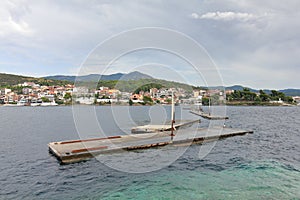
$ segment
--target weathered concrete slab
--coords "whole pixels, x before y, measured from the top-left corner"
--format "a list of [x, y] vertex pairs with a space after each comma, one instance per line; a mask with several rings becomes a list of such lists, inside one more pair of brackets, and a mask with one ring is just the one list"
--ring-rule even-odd
[[[132, 133], [150, 133], [166, 131], [170, 131], [171, 129], [171, 123], [167, 124], [157, 125], [148, 125], [133, 127], [131, 130]], [[199, 120], [183, 121], [176, 121], [175, 125], [174, 123], [174, 128], [176, 129], [180, 129], [178, 128], [188, 126], [195, 124], [195, 123], [199, 123], [202, 122], [198, 119]]]
[[210, 115], [206, 113], [199, 111], [197, 111], [191, 110], [190, 113], [200, 116], [206, 119], [215, 120], [229, 119], [229, 117], [225, 116]]
[[83, 140], [76, 140], [57, 142], [53, 142], [48, 144], [49, 150], [54, 156], [56, 156], [61, 163], [71, 163], [80, 161], [85, 160], [92, 157], [96, 155], [107, 153], [112, 153], [117, 151], [149, 148], [163, 146], [167, 145], [182, 144], [199, 143], [216, 140], [222, 138], [240, 135], [244, 135], [248, 133], [254, 133], [251, 131], [241, 130], [237, 129], [227, 128], [202, 128], [194, 131], [180, 132], [175, 131], [175, 136], [171, 142], [170, 131], [161, 132], [138, 134], [133, 134], [120, 136], [116, 136], [105, 138], [95, 138]]

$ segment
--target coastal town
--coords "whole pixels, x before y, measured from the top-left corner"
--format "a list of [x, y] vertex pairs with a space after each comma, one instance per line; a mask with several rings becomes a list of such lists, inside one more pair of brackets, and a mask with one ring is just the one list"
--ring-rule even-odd
[[61, 86], [50, 86], [40, 85], [33, 82], [25, 82], [14, 87], [19, 89], [17, 91], [10, 88], [2, 88], [0, 91], [0, 104], [4, 105], [19, 106], [51, 106], [64, 105], [79, 104], [90, 105], [94, 104], [99, 105], [113, 104], [126, 105], [141, 104], [139, 105], [166, 104], [171, 104], [171, 96], [173, 92], [177, 103], [193, 103], [201, 101], [203, 96], [207, 97], [212, 94], [217, 95], [222, 99], [223, 93], [218, 90], [212, 91], [200, 90], [189, 92], [181, 88], [152, 88], [148, 91], [139, 91], [138, 93], [132, 92], [126, 92], [116, 89], [102, 86], [93, 90], [83, 87], [76, 87], [72, 84], [68, 84]]
[[266, 102], [270, 105], [287, 105], [292, 104], [296, 105], [300, 103], [300, 96], [290, 97], [286, 97], [281, 92], [274, 91], [269, 95], [265, 93], [261, 90], [257, 93], [250, 92], [246, 87], [243, 91], [227, 90], [226, 91], [219, 89], [194, 89], [190, 91], [180, 88], [150, 88], [146, 91], [141, 90], [137, 90], [134, 92], [127, 92], [112, 88], [101, 86], [96, 89], [90, 89], [83, 87], [76, 87], [72, 84], [58, 85], [49, 86], [45, 85], [40, 85], [33, 82], [23, 82], [25, 83], [14, 85], [14, 87], [0, 89], [0, 105], [7, 106], [52, 106], [77, 104], [88, 105], [107, 105], [111, 104], [122, 105], [142, 105], [165, 104], [170, 104], [172, 93], [174, 94], [176, 104], [191, 104], [216, 105], [225, 103], [229, 105], [238, 103], [242, 105], [251, 102]]

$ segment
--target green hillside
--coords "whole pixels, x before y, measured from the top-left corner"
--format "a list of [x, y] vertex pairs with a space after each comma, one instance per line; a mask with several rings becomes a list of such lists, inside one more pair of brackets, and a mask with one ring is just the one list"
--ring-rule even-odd
[[113, 88], [119, 89], [120, 91], [133, 92], [139, 89], [140, 87], [150, 85], [158, 85], [157, 88], [159, 87], [160, 89], [161, 87], [168, 88], [181, 88], [191, 92], [192, 91], [194, 87], [190, 85], [176, 82], [163, 80], [159, 79], [142, 79], [138, 80], [118, 81], [100, 81], [98, 84], [98, 86], [107, 86]]
[[[98, 83], [94, 82], [76, 82], [76, 86], [84, 86], [90, 88], [88, 89], [93, 89], [98, 88], [102, 86], [112, 88], [114, 88], [124, 92], [133, 92], [142, 88], [144, 88], [145, 91], [145, 87], [150, 86], [150, 85], [157, 88], [181, 88], [191, 92], [196, 87], [186, 84], [177, 82], [169, 81], [159, 79], [155, 79], [151, 78], [153, 79], [149, 79], [129, 80], [100, 80]], [[150, 88], [146, 89], [147, 90]]]
[[[172, 81], [168, 81], [160, 79], [156, 79], [149, 76], [141, 73], [133, 72], [133, 76], [128, 76], [126, 80], [118, 80], [122, 74], [118, 73], [119, 74], [106, 75], [105, 81], [101, 79], [96, 85], [96, 82], [91, 79], [91, 75], [86, 76], [89, 78], [76, 83], [76, 86], [84, 85], [92, 89], [98, 88], [101, 86], [112, 88], [119, 89], [120, 91], [133, 92], [147, 86], [155, 84], [160, 87], [171, 88], [182, 88], [188, 91], [192, 91], [194, 89], [205, 89], [205, 87], [197, 87], [182, 83]], [[58, 80], [57, 76], [52, 77], [55, 79], [50, 79], [50, 77], [38, 78], [10, 74], [0, 73], [0, 87], [11, 87], [18, 84], [26, 82], [33, 82], [42, 85], [49, 85], [47, 86], [55, 85], [59, 85], [74, 84], [74, 81], [68, 81], [68, 76], [64, 76], [64, 80]], [[283, 93], [287, 96], [300, 96], [300, 89], [287, 89], [279, 91]], [[245, 88], [242, 86], [231, 86], [224, 89], [231, 90], [241, 91]], [[265, 93], [270, 94], [272, 90], [263, 90]], [[248, 88], [252, 92], [258, 92], [259, 90]], [[210, 87], [211, 89], [224, 88], [218, 86], [214, 87]]]
[[[175, 82], [157, 79], [150, 78], [150, 79], [128, 80], [100, 80], [97, 85], [96, 83], [92, 81], [88, 82], [84, 81], [75, 83], [77, 86], [84, 85], [89, 87], [92, 89], [96, 88], [94, 87], [106, 86], [104, 87], [114, 88], [118, 89], [122, 91], [132, 92], [136, 90], [141, 86], [153, 83], [160, 85], [163, 87], [169, 88], [173, 87], [178, 88], [182, 88], [188, 91], [192, 91], [194, 87], [186, 84]], [[11, 87], [18, 84], [26, 82], [33, 82], [42, 85], [64, 85], [69, 83], [73, 84], [73, 82], [64, 80], [56, 80], [41, 78], [37, 78], [24, 76], [14, 75], [10, 74], [0, 73], [0, 87]]]
[[70, 83], [71, 82], [66, 81], [54, 80], [49, 80], [42, 78], [38, 78], [23, 76], [10, 74], [0, 73], [0, 87], [11, 86], [26, 82], [33, 82], [42, 85], [62, 85]]

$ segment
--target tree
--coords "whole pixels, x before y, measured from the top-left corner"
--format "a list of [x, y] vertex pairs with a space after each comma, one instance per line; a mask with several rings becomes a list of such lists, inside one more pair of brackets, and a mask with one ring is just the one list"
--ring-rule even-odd
[[250, 89], [248, 88], [243, 88], [243, 92], [250, 92]]
[[55, 93], [54, 98], [55, 102], [60, 105], [65, 103], [64, 102], [64, 101], [58, 98], [58, 97]]
[[261, 100], [261, 101], [265, 102], [270, 101], [270, 96], [264, 93], [265, 94], [260, 94], [259, 96]]
[[241, 92], [242, 98], [243, 100], [250, 101], [254, 101], [254, 100], [257, 95], [255, 93], [251, 92], [249, 88], [243, 88], [243, 91]]
[[146, 84], [139, 87], [134, 91], [135, 94], [139, 94], [140, 91], [149, 92], [151, 88], [155, 88], [159, 89], [163, 87], [161, 84], [155, 83], [148, 83], [150, 84]]
[[254, 101], [256, 99], [257, 95], [256, 93], [252, 92], [251, 92], [249, 88], [243, 88], [243, 90], [241, 91], [236, 90], [232, 93], [233, 94], [227, 95], [227, 100], [244, 101]]
[[133, 104], [133, 102], [130, 98], [129, 100], [129, 105], [132, 106]]
[[275, 90], [271, 90], [271, 97], [275, 97], [278, 96], [278, 92]]
[[66, 100], [68, 100], [72, 99], [72, 95], [70, 93], [66, 93], [64, 96], [65, 101]]
[[202, 104], [206, 106], [210, 105], [209, 104], [209, 100], [210, 102], [209, 98], [203, 97], [202, 100]]
[[169, 98], [167, 99], [166, 100], [168, 104], [171, 104], [172, 101], [173, 100]]
[[283, 99], [283, 100], [289, 103], [294, 103], [294, 99], [292, 97], [288, 96]]
[[281, 91], [272, 90], [270, 95], [272, 100], [274, 100], [279, 101], [277, 100], [281, 99], [285, 101], [286, 97], [284, 93], [280, 92]]
[[262, 90], [260, 88], [259, 93], [260, 95], [265, 94], [267, 94]]
[[258, 97], [255, 97], [254, 101], [257, 102], [261, 102], [262, 101], [260, 97], [261, 96], [256, 96]]
[[108, 96], [103, 95], [101, 98], [102, 99], [110, 99], [110, 97]]
[[43, 103], [44, 102], [47, 103], [45, 102], [50, 102], [50, 100], [48, 98], [44, 97], [41, 98]]
[[153, 104], [153, 101], [151, 97], [145, 96], [143, 98], [144, 103], [147, 104]]

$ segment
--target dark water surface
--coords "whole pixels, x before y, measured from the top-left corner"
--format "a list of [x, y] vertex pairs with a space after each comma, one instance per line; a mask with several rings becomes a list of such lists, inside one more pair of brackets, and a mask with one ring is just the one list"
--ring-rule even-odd
[[[171, 165], [160, 170], [152, 172], [139, 174], [132, 174], [118, 171], [110, 168], [94, 159], [84, 162], [67, 165], [60, 165], [55, 158], [49, 155], [46, 143], [79, 138], [74, 123], [71, 107], [0, 107], [0, 136], [0, 199], [300, 199], [300, 107], [227, 107], [227, 113], [230, 118], [225, 124], [230, 127], [254, 130], [254, 134], [229, 138], [218, 141], [210, 153], [203, 159], [198, 158], [200, 145], [193, 145], [177, 160]], [[111, 135], [120, 133], [120, 129], [110, 120], [112, 116], [107, 111], [110, 107], [96, 107], [97, 117], [107, 125], [103, 129]], [[134, 117], [137, 124], [143, 124], [149, 120], [149, 115], [143, 115], [148, 111], [149, 107], [133, 107]], [[130, 130], [131, 124], [124, 120], [122, 125], [126, 130]], [[156, 149], [150, 149], [132, 153], [146, 154]], [[195, 118], [186, 111], [182, 111], [185, 118]], [[209, 121], [203, 121], [204, 127]], [[89, 121], [87, 116], [87, 127]], [[154, 163], [160, 160], [153, 160]]]

